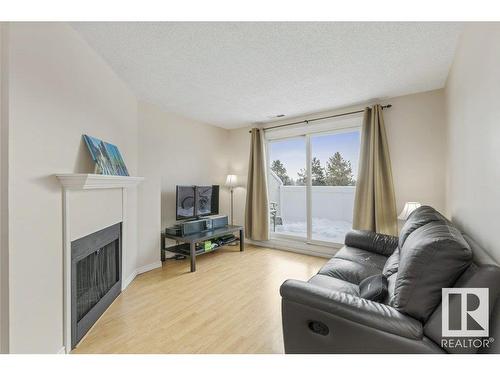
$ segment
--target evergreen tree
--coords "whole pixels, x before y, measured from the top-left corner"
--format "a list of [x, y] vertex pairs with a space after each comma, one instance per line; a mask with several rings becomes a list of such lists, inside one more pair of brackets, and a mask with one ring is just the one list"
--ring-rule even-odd
[[306, 172], [304, 168], [301, 168], [300, 171], [296, 172], [298, 177], [296, 181], [296, 185], [301, 186], [305, 186], [307, 181], [307, 177]]
[[326, 181], [324, 169], [321, 165], [320, 160], [315, 157], [314, 156], [311, 162], [312, 180], [312, 185], [315, 186], [322, 186], [326, 184]]
[[353, 177], [352, 169], [350, 161], [344, 159], [339, 152], [335, 152], [335, 154], [329, 158], [327, 162], [326, 171], [326, 184], [330, 186], [350, 186], [355, 185], [355, 181]]
[[271, 164], [271, 170], [280, 178], [284, 185], [292, 185], [292, 181], [288, 175], [286, 169], [283, 164], [280, 160], [273, 160]]
[[[324, 168], [322, 167], [319, 159], [314, 156], [311, 162], [312, 182], [312, 186], [324, 186], [326, 183]], [[298, 173], [297, 185], [306, 185], [307, 179], [307, 175], [305, 169], [301, 169]]]

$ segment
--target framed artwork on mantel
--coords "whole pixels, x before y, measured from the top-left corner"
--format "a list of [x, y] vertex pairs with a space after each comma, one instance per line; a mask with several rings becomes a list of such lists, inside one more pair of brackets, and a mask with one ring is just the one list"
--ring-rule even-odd
[[123, 159], [117, 146], [103, 141], [97, 138], [87, 135], [82, 135], [88, 148], [91, 156], [95, 164], [95, 174], [129, 176], [129, 174]]

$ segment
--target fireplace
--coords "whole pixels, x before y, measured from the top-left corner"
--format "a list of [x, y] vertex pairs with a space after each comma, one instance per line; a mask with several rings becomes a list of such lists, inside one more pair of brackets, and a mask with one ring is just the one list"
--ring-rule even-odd
[[[137, 219], [134, 198], [130, 204], [128, 199], [129, 189], [139, 185], [144, 179], [143, 177], [119, 176], [78, 173], [64, 173], [55, 175], [61, 184], [62, 188], [63, 280], [63, 319], [62, 323], [63, 337], [63, 347], [61, 351], [70, 352], [110, 304], [135, 276], [136, 271], [123, 275], [122, 270], [136, 268], [134, 263], [125, 263], [128, 258], [127, 253], [136, 251], [137, 244], [135, 240], [137, 227], [128, 224], [131, 217], [134, 223]], [[107, 247], [104, 252], [109, 254], [110, 249], [114, 249], [115, 260], [119, 258], [118, 265], [111, 268], [117, 271], [110, 278], [111, 282], [101, 288], [94, 289], [100, 291], [97, 297], [81, 305], [79, 315], [77, 309], [77, 265], [79, 260], [101, 248], [105, 247], [114, 241], [114, 245]], [[106, 241], [90, 241], [86, 246], [84, 242], [88, 234], [95, 232], [93, 236], [99, 239], [102, 228], [109, 229], [110, 224], [114, 229]], [[110, 287], [112, 281], [121, 279], [121, 283], [117, 282]], [[80, 293], [84, 294], [85, 286]], [[92, 272], [95, 276], [100, 273]], [[132, 196], [137, 194], [133, 191]], [[84, 266], [83, 262], [80, 267]]]
[[121, 291], [122, 272], [121, 267], [121, 230], [122, 224], [118, 223], [89, 235], [71, 242], [71, 345], [73, 349], [97, 320], [111, 304]]

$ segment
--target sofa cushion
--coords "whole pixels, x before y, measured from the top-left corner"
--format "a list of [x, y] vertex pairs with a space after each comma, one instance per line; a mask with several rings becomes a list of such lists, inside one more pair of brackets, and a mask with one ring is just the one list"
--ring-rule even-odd
[[358, 285], [364, 278], [381, 273], [381, 268], [368, 264], [362, 264], [353, 261], [335, 257], [333, 257], [319, 270], [318, 274], [325, 275], [349, 282]]
[[382, 270], [388, 258], [385, 256], [381, 255], [365, 250], [353, 247], [345, 246], [336, 253], [334, 257], [340, 259], [349, 260], [363, 265], [367, 265], [378, 268]]
[[309, 283], [326, 288], [330, 290], [334, 290], [338, 292], [341, 292], [359, 296], [359, 287], [356, 285], [343, 280], [337, 279], [329, 276], [317, 274], [310, 279]]
[[458, 229], [450, 225], [448, 221], [439, 220], [430, 222], [412, 231], [405, 241], [403, 246], [400, 250], [400, 260], [392, 303], [395, 308], [415, 318], [425, 322], [432, 312], [441, 303], [441, 289], [451, 287], [462, 273], [472, 263], [472, 251]]
[[411, 213], [408, 219], [403, 226], [400, 232], [399, 239], [399, 248], [401, 249], [409, 235], [419, 228], [431, 222], [440, 222], [451, 226], [451, 224], [446, 218], [433, 208], [429, 206], [421, 206]]
[[394, 293], [397, 277], [397, 272], [387, 278], [388, 286], [388, 291], [385, 299], [383, 303], [391, 306], [393, 305]]
[[344, 243], [348, 246], [362, 249], [385, 256], [390, 256], [398, 246], [398, 237], [364, 230], [351, 230], [346, 234]]
[[389, 277], [398, 271], [400, 254], [399, 252], [399, 248], [394, 251], [394, 252], [387, 260], [383, 268], [382, 272], [385, 277]]
[[360, 297], [371, 300], [377, 302], [382, 302], [386, 297], [388, 293], [388, 282], [386, 277], [382, 274], [377, 274], [379, 275], [374, 275], [367, 278], [362, 281], [359, 286], [359, 293]]

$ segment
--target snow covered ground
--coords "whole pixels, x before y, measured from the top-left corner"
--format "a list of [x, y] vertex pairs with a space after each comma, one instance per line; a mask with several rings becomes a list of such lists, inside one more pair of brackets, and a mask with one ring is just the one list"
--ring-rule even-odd
[[[344, 243], [345, 234], [352, 229], [352, 223], [345, 221], [338, 221], [322, 218], [316, 218], [312, 217], [312, 239], [315, 240], [325, 241], [340, 244]], [[282, 225], [276, 225], [276, 232], [278, 233], [303, 237], [307, 236], [306, 221], [294, 222], [288, 222], [284, 221]]]

